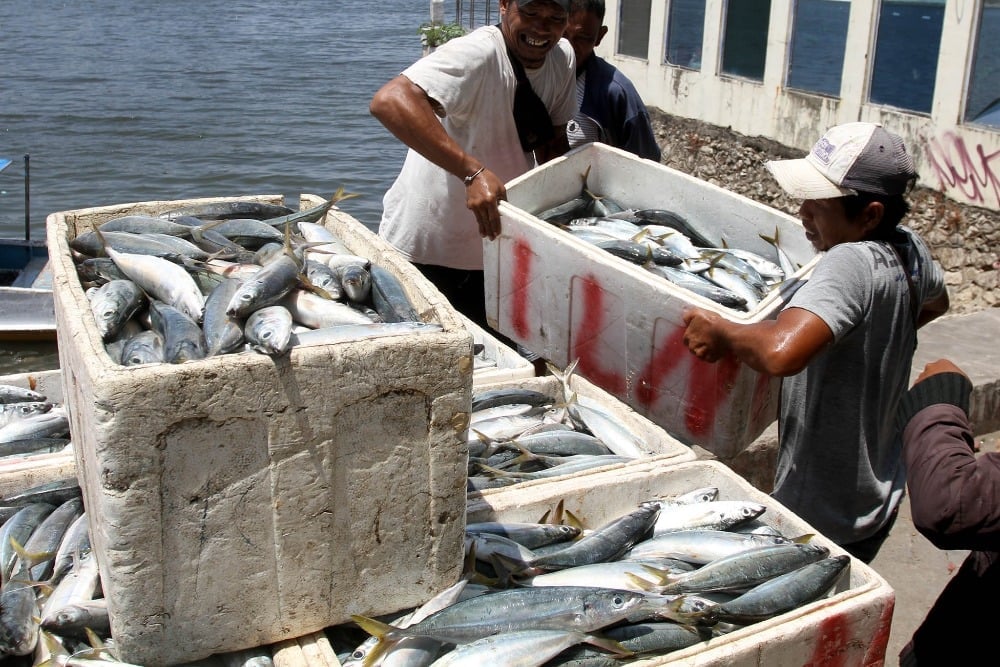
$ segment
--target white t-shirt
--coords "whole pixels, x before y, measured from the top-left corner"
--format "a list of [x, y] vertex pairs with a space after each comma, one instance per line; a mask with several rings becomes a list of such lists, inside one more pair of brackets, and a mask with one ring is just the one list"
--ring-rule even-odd
[[[409, 67], [402, 73], [442, 106], [445, 116], [440, 120], [448, 134], [469, 153], [506, 182], [536, 166], [532, 154], [522, 151], [512, 112], [516, 81], [501, 31], [494, 26], [485, 26], [459, 38], [451, 40]], [[483, 266], [482, 239], [474, 216], [466, 206], [466, 189], [462, 180], [435, 165], [411, 148], [396, 180], [384, 196], [379, 234], [411, 261], [466, 270], [481, 270]], [[576, 112], [574, 55], [569, 43], [564, 38], [548, 55], [542, 68], [525, 69], [533, 89], [546, 105], [554, 126], [566, 124]]]

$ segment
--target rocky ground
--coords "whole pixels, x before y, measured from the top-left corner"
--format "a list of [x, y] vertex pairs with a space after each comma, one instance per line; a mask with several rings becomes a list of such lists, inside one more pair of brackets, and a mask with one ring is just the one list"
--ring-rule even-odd
[[[951, 314], [962, 314], [1000, 305], [1000, 256], [996, 250], [1000, 245], [1000, 212], [959, 204], [928, 188], [916, 188], [909, 198], [913, 209], [905, 222], [922, 235], [945, 270], [951, 301]], [[763, 166], [766, 160], [802, 157], [804, 151], [787, 147], [766, 138], [745, 136], [726, 128], [675, 116], [651, 109], [654, 129], [663, 152], [662, 163], [793, 215], [797, 213], [798, 201], [786, 196]]]

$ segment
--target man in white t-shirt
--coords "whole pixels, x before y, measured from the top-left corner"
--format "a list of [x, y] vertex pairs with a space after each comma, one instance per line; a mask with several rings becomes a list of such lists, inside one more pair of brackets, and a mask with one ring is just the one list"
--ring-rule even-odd
[[500, 0], [501, 22], [496, 26], [486, 26], [443, 44], [384, 85], [371, 100], [370, 112], [410, 149], [398, 177], [384, 197], [379, 234], [418, 267], [462, 313], [485, 328], [482, 239], [495, 239], [500, 231], [499, 201], [506, 198], [505, 182], [568, 150], [565, 126], [575, 113], [575, 64], [572, 48], [561, 38], [568, 20], [569, 0]]

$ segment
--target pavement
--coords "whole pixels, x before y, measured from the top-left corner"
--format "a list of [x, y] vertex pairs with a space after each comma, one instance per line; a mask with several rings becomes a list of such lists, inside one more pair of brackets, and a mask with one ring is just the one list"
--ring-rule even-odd
[[[911, 383], [929, 361], [946, 358], [958, 365], [971, 379], [974, 387], [970, 405], [970, 415], [980, 453], [1000, 451], [1000, 308], [992, 308], [972, 314], [944, 316], [920, 329], [918, 336], [918, 346], [911, 369]], [[894, 612], [886, 654], [885, 666], [898, 665], [898, 653], [908, 641], [947, 582], [958, 569], [968, 552], [957, 550], [942, 551], [935, 547], [913, 528], [908, 498], [903, 501], [897, 521], [871, 567], [893, 587], [896, 596]], [[758, 488], [768, 491], [773, 477], [773, 464], [777, 441], [777, 426], [773, 424], [735, 460], [725, 462]]]

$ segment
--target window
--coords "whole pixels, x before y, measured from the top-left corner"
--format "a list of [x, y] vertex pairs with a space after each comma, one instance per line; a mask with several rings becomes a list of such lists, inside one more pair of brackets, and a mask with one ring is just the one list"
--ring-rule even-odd
[[[966, 122], [1000, 128], [1000, 47], [996, 40], [996, 35], [1000, 33], [1000, 0], [986, 0], [983, 5], [976, 41], [965, 114]], [[988, 38], [989, 34], [995, 37]]]
[[759, 81], [763, 80], [771, 0], [727, 0], [723, 42], [722, 65], [722, 73], [754, 79]]
[[705, 0], [673, 0], [669, 2], [666, 50], [666, 63], [700, 71], [702, 53], [705, 13]]
[[797, 0], [794, 5], [793, 23], [786, 85], [791, 88], [839, 97], [850, 9], [850, 0]]
[[871, 102], [923, 113], [930, 113], [933, 98], [945, 4], [945, 0], [883, 0], [880, 9], [869, 98]]
[[651, 0], [621, 0], [619, 14], [619, 29], [617, 51], [620, 54], [646, 59], [648, 55]]

